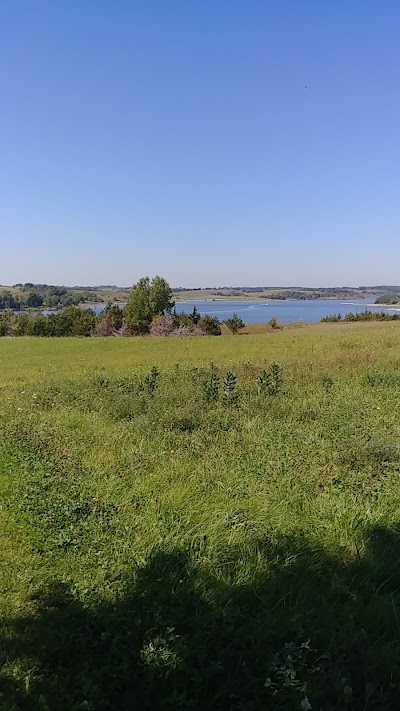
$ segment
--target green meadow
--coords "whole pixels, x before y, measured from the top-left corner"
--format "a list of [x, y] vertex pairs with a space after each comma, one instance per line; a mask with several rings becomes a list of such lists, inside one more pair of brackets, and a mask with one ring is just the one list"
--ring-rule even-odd
[[400, 323], [323, 324], [262, 334], [190, 338], [0, 338], [0, 709], [7, 711], [121, 710], [287, 711], [295, 709], [381, 711], [400, 708]]

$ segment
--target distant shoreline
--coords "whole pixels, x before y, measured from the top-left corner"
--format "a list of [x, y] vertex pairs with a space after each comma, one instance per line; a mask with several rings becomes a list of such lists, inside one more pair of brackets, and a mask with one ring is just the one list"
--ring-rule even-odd
[[308, 302], [325, 301], [335, 301], [342, 302], [346, 299], [342, 297], [332, 297], [309, 299], [297, 299], [288, 297], [284, 299], [271, 298], [271, 296], [267, 295], [262, 298], [255, 298], [239, 296], [220, 296], [209, 298], [204, 297], [192, 298], [194, 297], [186, 298], [180, 298], [173, 294], [176, 303], [183, 302], [187, 303], [192, 302], [214, 302], [221, 301], [225, 302], [230, 301], [237, 302], [241, 301], [246, 302], [250, 301], [262, 305], [266, 302], [276, 303], [300, 301]]
[[372, 306], [377, 307], [382, 307], [386, 309], [387, 310], [392, 310], [398, 312], [400, 312], [400, 304], [393, 304], [395, 305], [385, 304], [376, 303], [372, 304], [365, 304], [365, 306], [370, 307]]

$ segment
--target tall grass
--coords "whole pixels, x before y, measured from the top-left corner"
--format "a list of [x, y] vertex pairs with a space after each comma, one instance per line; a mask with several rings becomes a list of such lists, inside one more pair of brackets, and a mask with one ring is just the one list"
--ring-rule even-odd
[[0, 469], [2, 567], [0, 709], [297, 709], [307, 696], [314, 709], [396, 709], [399, 702], [399, 581], [399, 494], [400, 330], [396, 323], [353, 326], [325, 326], [264, 336], [206, 338], [167, 342], [147, 339], [46, 341], [30, 339], [2, 341]]

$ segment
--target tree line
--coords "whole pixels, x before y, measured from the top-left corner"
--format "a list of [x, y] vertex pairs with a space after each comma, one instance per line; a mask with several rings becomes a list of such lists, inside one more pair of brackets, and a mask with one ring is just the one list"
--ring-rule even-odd
[[[128, 302], [124, 308], [117, 305], [108, 304], [98, 316], [92, 309], [71, 305], [59, 312], [46, 315], [41, 313], [33, 314], [15, 312], [12, 301], [8, 301], [6, 308], [0, 314], [0, 336], [32, 336], [49, 337], [72, 336], [122, 336], [139, 335], [166, 336], [221, 335], [221, 325], [218, 318], [208, 315], [200, 316], [195, 305], [191, 314], [177, 313], [170, 286], [163, 277], [157, 276], [151, 280], [147, 277], [141, 278], [132, 288]], [[224, 321], [232, 333], [236, 333], [245, 326], [244, 322], [234, 313], [231, 318]]]
[[380, 296], [376, 299], [374, 303], [378, 305], [381, 304], [390, 305], [394, 305], [398, 303], [400, 299], [399, 295], [391, 293], [385, 293]]
[[[26, 283], [14, 285], [17, 290], [13, 292], [8, 289], [3, 289], [0, 293], [0, 311], [10, 309], [15, 311], [27, 309], [52, 308], [63, 308], [68, 306], [82, 304], [89, 300], [88, 295], [80, 291], [61, 286], [56, 286], [41, 284]], [[102, 300], [97, 294], [91, 293], [89, 298], [91, 302], [101, 302]]]
[[339, 313], [325, 316], [321, 320], [321, 322], [349, 322], [372, 321], [394, 321], [400, 319], [400, 313], [398, 312], [391, 314], [385, 311], [378, 311], [374, 312], [369, 310], [364, 310], [357, 313], [350, 312], [343, 316]]

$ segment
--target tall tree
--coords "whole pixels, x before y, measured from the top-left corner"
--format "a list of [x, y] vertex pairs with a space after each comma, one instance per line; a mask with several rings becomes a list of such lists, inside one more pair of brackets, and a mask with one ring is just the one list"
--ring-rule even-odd
[[152, 310], [150, 304], [150, 281], [149, 277], [142, 277], [132, 288], [127, 305], [124, 310], [124, 316], [125, 322], [129, 330], [135, 334], [147, 332], [152, 319]]
[[194, 325], [197, 325], [201, 317], [197, 309], [196, 305], [194, 305], [193, 308], [191, 315], [190, 313], [190, 318]]
[[42, 306], [43, 302], [43, 297], [39, 293], [32, 291], [34, 292], [29, 292], [27, 296], [25, 297], [26, 299], [26, 305], [27, 307], [38, 308]]
[[172, 298], [172, 292], [170, 286], [166, 280], [160, 276], [156, 276], [150, 283], [149, 277], [142, 277], [132, 288], [127, 305], [124, 310], [124, 317], [126, 325], [131, 332], [136, 334], [141, 333], [146, 333], [152, 320], [155, 316], [164, 314], [170, 312], [174, 305]]
[[173, 296], [169, 283], [164, 278], [157, 275], [152, 281], [150, 287], [150, 305], [152, 310], [153, 316], [165, 314], [171, 311], [175, 304], [172, 298]]

